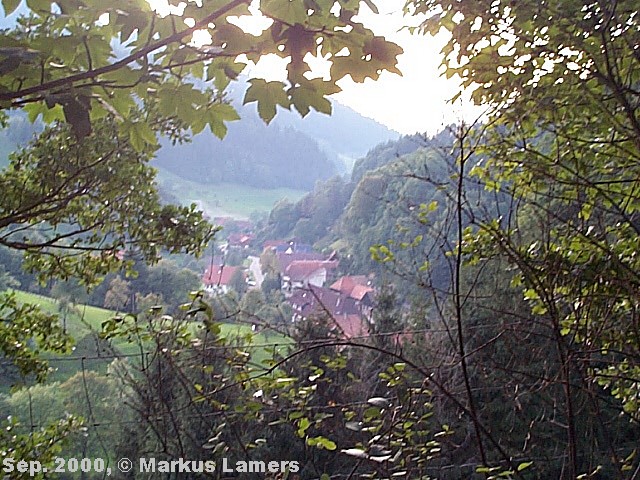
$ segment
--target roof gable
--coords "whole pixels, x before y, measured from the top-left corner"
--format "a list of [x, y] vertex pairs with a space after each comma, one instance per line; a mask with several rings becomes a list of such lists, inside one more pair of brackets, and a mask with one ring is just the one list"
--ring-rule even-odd
[[322, 261], [314, 260], [297, 260], [290, 263], [286, 268], [284, 273], [294, 281], [303, 281], [309, 278], [317, 272], [324, 269], [326, 271], [337, 268], [337, 262]]
[[226, 264], [221, 266], [213, 266], [213, 268], [207, 268], [202, 278], [203, 283], [208, 286], [229, 285], [230, 281], [233, 276], [239, 269], [239, 267], [227, 266]]

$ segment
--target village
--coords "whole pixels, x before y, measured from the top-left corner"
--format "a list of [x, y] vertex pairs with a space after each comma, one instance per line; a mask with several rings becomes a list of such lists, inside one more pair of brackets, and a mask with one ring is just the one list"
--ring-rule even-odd
[[[323, 316], [330, 319], [337, 336], [348, 339], [368, 334], [374, 309], [376, 292], [373, 285], [373, 274], [340, 275], [340, 260], [337, 252], [322, 253], [315, 251], [311, 245], [300, 243], [293, 239], [270, 239], [260, 243], [256, 239], [251, 222], [224, 217], [217, 217], [212, 220], [217, 224], [225, 226], [231, 231], [217, 248], [215, 254], [207, 260], [207, 266], [202, 276], [203, 290], [212, 296], [224, 295], [234, 291], [261, 289], [266, 278], [277, 279], [278, 288], [292, 314], [288, 320], [292, 326], [315, 316]], [[244, 259], [241, 265], [230, 265], [225, 260], [231, 255]]]

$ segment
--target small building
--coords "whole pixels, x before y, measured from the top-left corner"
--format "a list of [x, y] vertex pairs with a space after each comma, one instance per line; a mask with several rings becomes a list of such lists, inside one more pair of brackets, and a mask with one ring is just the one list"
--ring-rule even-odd
[[367, 276], [361, 275], [354, 276], [344, 276], [339, 279], [330, 286], [332, 290], [337, 291], [355, 300], [362, 314], [369, 318], [375, 303], [375, 292], [371, 281]]
[[338, 261], [316, 260], [295, 260], [288, 265], [285, 269], [282, 277], [283, 285], [283, 289], [290, 291], [297, 288], [302, 288], [308, 286], [323, 287], [327, 280], [329, 274], [332, 270], [336, 269], [338, 265]]
[[235, 233], [231, 233], [228, 238], [228, 244], [230, 248], [237, 248], [244, 249], [249, 247], [254, 238], [254, 234]]
[[298, 261], [323, 261], [327, 259], [325, 255], [318, 253], [289, 253], [281, 252], [275, 254], [278, 262], [279, 272], [284, 275], [288, 266], [292, 263]]
[[295, 323], [315, 315], [323, 315], [328, 318], [332, 326], [331, 330], [341, 337], [348, 338], [365, 335], [368, 331], [368, 324], [361, 314], [355, 300], [337, 291], [321, 287], [309, 286], [308, 288], [298, 289], [287, 299], [293, 311], [291, 322]]
[[207, 268], [202, 278], [205, 291], [212, 294], [227, 294], [231, 288], [231, 280], [240, 269], [239, 267], [223, 265], [214, 265], [210, 268]]
[[275, 240], [268, 240], [264, 242], [263, 246], [263, 250], [269, 249], [274, 251], [274, 252], [278, 250], [279, 247], [288, 246], [289, 242], [285, 240], [279, 239]]

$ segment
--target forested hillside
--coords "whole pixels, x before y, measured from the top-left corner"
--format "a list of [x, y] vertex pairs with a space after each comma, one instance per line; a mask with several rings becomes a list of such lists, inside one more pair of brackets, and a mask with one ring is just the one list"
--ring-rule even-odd
[[[230, 123], [226, 137], [221, 140], [208, 131], [192, 137], [190, 141], [182, 144], [173, 144], [169, 139], [162, 139], [153, 166], [167, 170], [183, 178], [202, 184], [232, 183], [262, 188], [287, 188], [303, 190], [311, 190], [317, 181], [327, 179], [336, 174], [349, 174], [352, 163], [380, 141], [398, 136], [381, 125], [359, 115], [347, 107], [334, 103], [335, 117], [331, 117], [315, 112], [303, 121], [293, 113], [282, 114], [270, 125], [266, 125], [257, 115], [253, 106], [238, 107], [243, 121]], [[23, 115], [12, 115], [7, 128], [0, 132], [0, 165], [6, 164], [8, 155], [20, 145], [25, 145], [38, 130]], [[356, 128], [358, 136], [347, 135], [348, 130]]]
[[312, 189], [316, 181], [326, 179], [337, 172], [337, 158], [329, 158], [313, 139], [292, 127], [281, 127], [276, 124], [266, 125], [256, 115], [253, 108], [246, 107], [240, 110], [243, 120], [231, 123], [224, 139], [217, 139], [209, 130], [193, 137], [190, 142], [180, 145], [171, 145], [169, 141], [164, 141], [153, 164], [182, 177], [203, 184], [232, 183], [265, 188], [274, 188], [285, 187], [304, 190]]
[[314, 139], [331, 160], [336, 158], [338, 173], [348, 175], [357, 159], [365, 155], [373, 146], [388, 140], [396, 140], [400, 135], [371, 119], [364, 117], [353, 110], [337, 102], [332, 102], [332, 111], [331, 116], [312, 111], [302, 122], [295, 112], [283, 111], [274, 119], [274, 123], [282, 127], [291, 127]]
[[395, 141], [387, 141], [376, 146], [356, 162], [350, 181], [337, 177], [317, 184], [314, 190], [297, 202], [283, 201], [274, 207], [261, 234], [262, 238], [285, 238], [292, 237], [307, 243], [315, 244], [320, 248], [335, 248], [346, 259], [351, 271], [379, 271], [385, 267], [371, 257], [370, 247], [393, 240], [399, 243], [415, 238], [425, 227], [416, 218], [416, 213], [422, 208], [432, 208], [446, 197], [443, 192], [449, 184], [455, 160], [452, 156], [451, 143], [454, 136], [449, 128], [434, 137], [416, 135], [404, 136]]
[[303, 120], [294, 112], [282, 109], [270, 125], [265, 125], [258, 115], [253, 105], [241, 105], [248, 84], [238, 82], [230, 92], [229, 97], [243, 119], [228, 125], [228, 132], [222, 140], [207, 131], [193, 137], [192, 142], [174, 146], [164, 141], [154, 164], [185, 178], [202, 183], [234, 183], [266, 188], [285, 187], [306, 190], [312, 189], [318, 180], [325, 180], [336, 174], [349, 174], [356, 159], [364, 155], [370, 148], [384, 140], [396, 138], [397, 134], [372, 120], [363, 117], [347, 107], [332, 101], [332, 116], [313, 111]]

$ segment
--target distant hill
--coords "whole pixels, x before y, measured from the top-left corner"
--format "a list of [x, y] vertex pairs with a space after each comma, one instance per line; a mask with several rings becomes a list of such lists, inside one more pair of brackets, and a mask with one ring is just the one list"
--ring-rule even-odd
[[398, 139], [377, 145], [356, 161], [353, 168], [351, 178], [354, 183], [358, 183], [363, 177], [367, 173], [387, 164], [395, 161], [404, 156], [426, 147], [439, 151], [444, 154], [450, 147], [453, 143], [453, 137], [448, 129], [445, 129], [433, 137], [417, 134], [403, 136]]
[[279, 188], [283, 187], [308, 190], [312, 189], [316, 181], [328, 178], [337, 171], [334, 161], [330, 160], [314, 140], [302, 133], [289, 127], [284, 128], [274, 124], [267, 126], [252, 113], [242, 109], [242, 120], [228, 124], [228, 132], [224, 139], [220, 140], [207, 130], [193, 138], [190, 143], [173, 146], [168, 142], [162, 141], [162, 146], [153, 162], [154, 166], [163, 168], [185, 179], [203, 184], [234, 183], [263, 188]]
[[274, 121], [277, 125], [289, 126], [304, 133], [317, 141], [321, 148], [332, 158], [337, 158], [339, 162], [338, 167], [339, 173], [350, 173], [355, 162], [372, 148], [379, 143], [398, 139], [401, 135], [370, 118], [364, 117], [349, 107], [336, 102], [332, 102], [333, 110], [331, 116], [313, 111], [303, 119], [297, 113], [284, 110], [278, 115]]
[[289, 188], [311, 190], [317, 181], [327, 179], [336, 174], [349, 174], [356, 159], [365, 155], [368, 150], [379, 143], [398, 138], [399, 134], [372, 120], [364, 117], [349, 108], [333, 102], [333, 114], [329, 116], [313, 111], [303, 119], [297, 112], [281, 109], [269, 127], [258, 117], [255, 105], [241, 105], [248, 83], [239, 81], [230, 88], [229, 97], [242, 117], [240, 121], [229, 123], [227, 136], [221, 141], [207, 130], [194, 137], [191, 143], [174, 146], [165, 141], [154, 164], [186, 179], [202, 183], [236, 183], [262, 188]]
[[18, 111], [10, 111], [8, 114], [8, 126], [4, 129], [0, 129], [0, 168], [8, 165], [8, 155], [13, 152], [20, 146], [26, 145], [34, 136], [38, 132], [42, 130], [43, 126], [41, 123], [31, 124], [25, 113]]
[[[333, 109], [331, 116], [312, 110], [304, 119], [294, 109], [290, 110], [280, 109], [272, 124], [284, 127], [289, 127], [301, 132], [314, 139], [327, 154], [330, 159], [335, 159], [339, 160], [338, 169], [339, 173], [350, 173], [355, 161], [366, 154], [374, 146], [386, 141], [399, 139], [400, 134], [369, 118], [364, 117], [349, 107], [333, 101], [332, 105]], [[247, 82], [237, 82], [230, 87], [229, 96], [237, 107], [244, 113], [243, 119], [248, 112], [257, 118], [255, 105], [241, 106], [247, 86]]]

